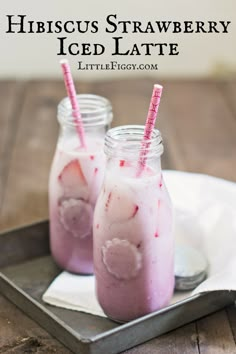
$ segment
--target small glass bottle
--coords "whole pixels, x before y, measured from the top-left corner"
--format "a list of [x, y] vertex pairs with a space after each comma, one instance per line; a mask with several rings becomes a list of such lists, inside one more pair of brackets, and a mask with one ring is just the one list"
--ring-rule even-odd
[[85, 132], [86, 148], [82, 148], [80, 142], [76, 129], [76, 124], [73, 117], [71, 105], [68, 98], [64, 98], [58, 105], [58, 120], [60, 124], [60, 132], [55, 154], [52, 165], [49, 182], [49, 202], [50, 224], [50, 242], [51, 252], [54, 259], [59, 266], [64, 269], [72, 272], [84, 274], [89, 274], [93, 273], [93, 247], [92, 226], [94, 209], [98, 194], [100, 190], [104, 176], [105, 166], [105, 156], [103, 151], [104, 139], [105, 134], [112, 120], [112, 108], [110, 103], [107, 99], [94, 95], [82, 94], [77, 96]]
[[137, 173], [140, 150], [145, 148], [141, 143], [144, 131], [144, 126], [122, 126], [109, 130], [105, 138], [105, 153], [107, 157], [107, 164], [104, 182], [96, 204], [94, 216], [94, 269], [96, 280], [96, 291], [98, 300], [106, 315], [115, 320], [123, 322], [131, 320], [159, 309], [167, 305], [172, 297], [174, 286], [174, 253], [172, 205], [162, 177], [160, 157], [163, 151], [162, 139], [159, 131], [154, 129], [147, 151], [145, 149], [146, 163], [141, 173]]

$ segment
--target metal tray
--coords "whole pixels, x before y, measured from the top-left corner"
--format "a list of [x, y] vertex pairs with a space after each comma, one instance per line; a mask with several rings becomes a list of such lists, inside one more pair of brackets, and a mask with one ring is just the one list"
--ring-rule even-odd
[[218, 292], [192, 296], [167, 307], [161, 310], [125, 324], [118, 324], [108, 319], [80, 312], [72, 311], [51, 306], [41, 302], [42, 295], [50, 283], [60, 271], [50, 257], [48, 239], [48, 220], [39, 223], [0, 234], [0, 248], [1, 252], [0, 265], [0, 292], [20, 308], [66, 346], [76, 353], [102, 354], [106, 353], [113, 354], [118, 353], [178, 327], [219, 309], [235, 301], [236, 296], [235, 292]]

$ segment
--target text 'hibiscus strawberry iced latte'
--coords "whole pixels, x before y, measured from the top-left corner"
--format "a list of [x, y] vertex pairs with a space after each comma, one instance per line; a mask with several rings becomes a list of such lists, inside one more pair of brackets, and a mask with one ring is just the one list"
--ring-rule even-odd
[[[92, 228], [94, 208], [101, 185], [104, 177], [105, 167], [105, 156], [103, 151], [104, 137], [107, 130], [112, 119], [112, 110], [110, 102], [106, 99], [102, 97], [94, 95], [78, 95], [74, 97], [77, 101], [72, 104], [71, 99], [66, 98], [61, 101], [58, 107], [58, 120], [60, 124], [60, 133], [50, 175], [49, 186], [50, 233], [50, 245], [52, 255], [58, 265], [64, 269], [76, 273], [89, 274], [93, 273], [93, 243]], [[73, 104], [78, 104], [80, 111], [80, 121], [76, 118], [77, 113], [73, 109]], [[83, 137], [80, 136], [81, 130], [81, 121], [83, 130]]]
[[[159, 131], [150, 126], [150, 133], [147, 132], [147, 126], [130, 125], [114, 128], [108, 131], [105, 140], [105, 151], [107, 159], [107, 164], [104, 182], [96, 204], [94, 216], [94, 267], [96, 279], [96, 289], [98, 301], [106, 314], [111, 318], [120, 321], [128, 321], [149, 313], [168, 305], [173, 293], [174, 285], [174, 253], [172, 205], [162, 177], [160, 157], [163, 151], [162, 139]], [[153, 111], [157, 111], [155, 105]]]

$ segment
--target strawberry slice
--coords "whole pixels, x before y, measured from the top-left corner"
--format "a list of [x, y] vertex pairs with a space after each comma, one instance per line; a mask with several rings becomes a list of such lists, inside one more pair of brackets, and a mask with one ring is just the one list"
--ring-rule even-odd
[[64, 168], [58, 177], [58, 179], [64, 190], [64, 193], [65, 197], [71, 197], [76, 198], [87, 199], [88, 195], [88, 190], [87, 183], [80, 164], [78, 160], [76, 159], [68, 163]]
[[107, 216], [111, 222], [126, 222], [132, 219], [138, 214], [139, 206], [133, 203], [133, 197], [132, 192], [129, 187], [120, 184], [119, 188], [115, 187], [111, 190], [106, 193], [104, 197], [105, 211], [107, 214]]

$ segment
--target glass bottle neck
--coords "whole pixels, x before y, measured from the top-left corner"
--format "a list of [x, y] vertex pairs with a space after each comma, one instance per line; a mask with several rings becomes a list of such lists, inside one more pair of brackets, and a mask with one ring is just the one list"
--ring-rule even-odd
[[105, 139], [105, 152], [107, 156], [107, 168], [110, 169], [114, 168], [125, 173], [129, 170], [130, 175], [139, 176], [138, 170], [141, 169], [143, 171], [142, 176], [148, 174], [156, 174], [161, 172], [161, 164], [160, 157], [163, 151], [162, 137], [159, 131], [154, 128], [151, 139], [143, 141], [144, 130], [144, 126], [138, 125], [127, 125], [110, 129], [107, 133]]
[[[111, 104], [109, 100], [101, 96], [89, 94], [81, 94], [77, 95], [77, 99], [80, 113], [84, 128], [100, 126], [109, 126], [113, 118], [112, 108]], [[59, 103], [58, 108], [58, 120], [61, 126], [70, 126], [75, 127], [77, 123], [74, 118], [74, 113], [72, 109], [70, 101], [68, 97], [66, 97]]]
[[[82, 121], [86, 145], [88, 146], [96, 140], [103, 140], [106, 132], [108, 130], [113, 117], [112, 108], [111, 103], [106, 98], [96, 95], [80, 94], [82, 95], [77, 95], [78, 103], [80, 110], [80, 116]], [[66, 97], [58, 104], [58, 120], [60, 124], [60, 134], [58, 143], [62, 149], [68, 149], [68, 145], [72, 149], [77, 148], [81, 143], [78, 132], [78, 120], [75, 119], [75, 114], [72, 110], [71, 104], [68, 97]]]

